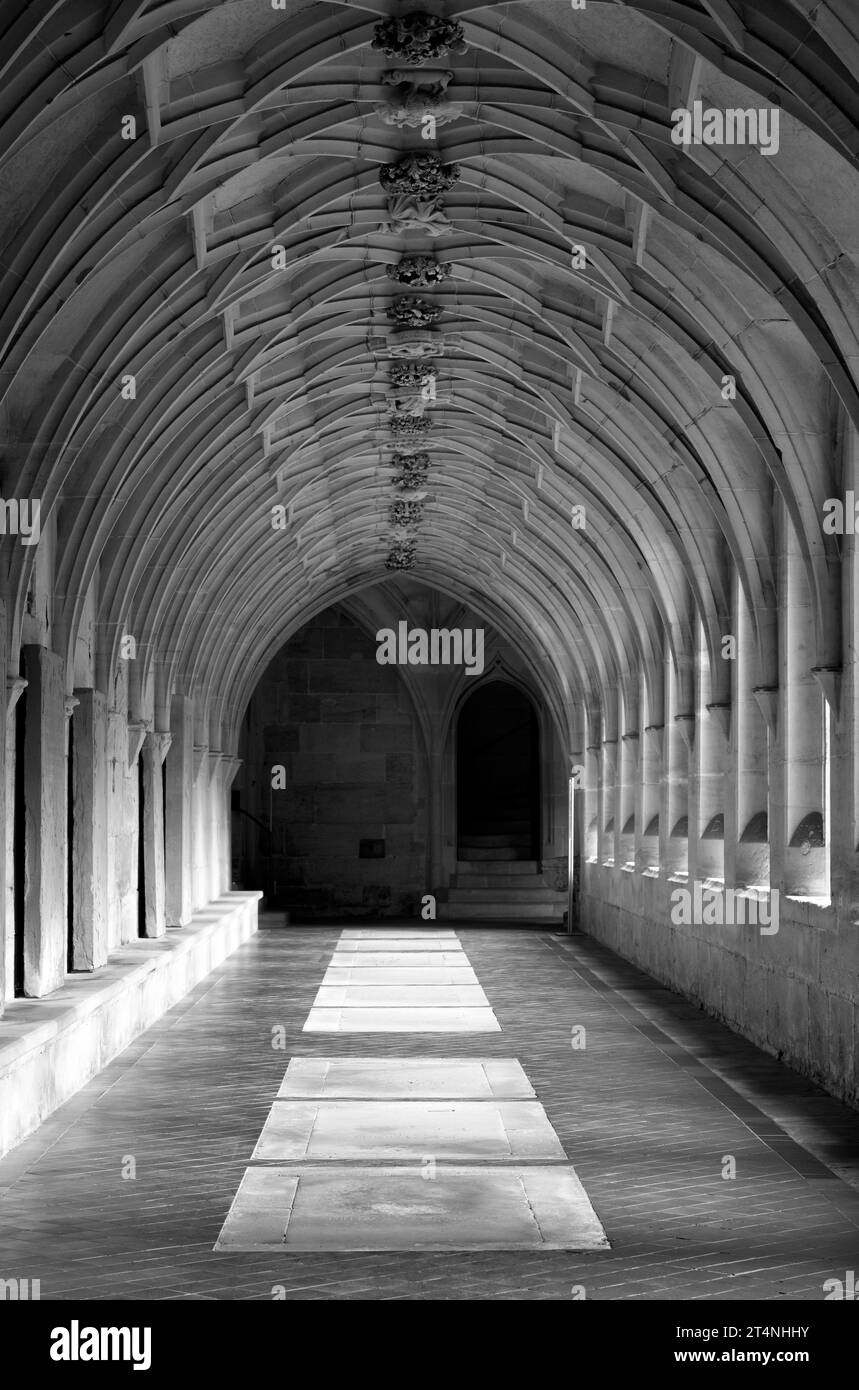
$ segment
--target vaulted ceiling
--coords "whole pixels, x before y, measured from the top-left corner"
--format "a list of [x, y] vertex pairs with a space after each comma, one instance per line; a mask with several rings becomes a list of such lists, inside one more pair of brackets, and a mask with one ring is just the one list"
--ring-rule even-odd
[[[774, 680], [775, 498], [782, 498], [806, 566], [819, 634], [818, 665], [840, 661], [838, 540], [821, 534], [821, 504], [836, 488], [848, 422], [859, 426], [859, 86], [859, 13], [853, 0], [645, 0], [641, 3], [388, 4], [95, 0], [5, 0], [0, 231], [4, 296], [0, 333], [4, 494], [41, 498], [42, 525], [54, 526], [52, 642], [71, 657], [87, 606], [96, 605], [99, 683], [109, 684], [123, 633], [134, 632], [142, 658], [138, 683], [163, 706], [173, 688], [197, 692], [213, 720], [233, 727], [273, 649], [319, 609], [380, 580], [404, 532], [392, 523], [395, 482], [394, 363], [433, 363], [435, 398], [411, 406], [429, 436], [404, 434], [404, 449], [429, 453], [413, 553], [415, 578], [475, 607], [535, 663], [558, 709], [610, 689], [640, 667], [657, 686], [666, 639], [675, 658], [693, 646], [696, 614], [715, 653], [737, 575], [750, 610], [762, 684]], [[673, 144], [671, 110], [698, 100], [716, 108], [780, 108], [779, 151]], [[418, 68], [372, 45], [379, 19], [425, 9], [461, 23], [465, 44]], [[411, 155], [438, 155], [459, 177], [408, 226], [379, 172]], [[376, 109], [399, 95], [385, 75], [400, 68], [404, 82], [439, 84], [437, 128], [389, 123]], [[7, 547], [3, 576], [15, 648], [32, 588], [35, 547]], [[425, 330], [399, 327], [389, 312], [400, 296], [426, 299], [441, 313]], [[392, 270], [409, 257], [430, 257], [444, 279], [414, 289]]]

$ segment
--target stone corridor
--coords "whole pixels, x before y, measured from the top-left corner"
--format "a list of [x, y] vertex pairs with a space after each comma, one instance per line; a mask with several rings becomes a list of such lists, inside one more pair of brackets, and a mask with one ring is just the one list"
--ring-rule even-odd
[[[357, 970], [335, 962], [358, 937], [333, 927], [283, 929], [279, 918], [263, 915], [260, 930], [0, 1163], [0, 1241], [6, 1261], [41, 1284], [43, 1299], [537, 1299], [822, 1300], [824, 1283], [859, 1264], [859, 1116], [584, 935], [561, 937], [537, 930], [457, 928], [456, 935], [500, 1028], [468, 1032], [316, 1032], [305, 1026], [332, 971]], [[334, 1055], [357, 1065], [400, 1057], [425, 1065], [452, 1057], [502, 1064], [517, 1059], [606, 1233], [611, 1248], [589, 1250], [359, 1251], [213, 1250], [291, 1062], [297, 1074]], [[379, 927], [395, 941], [397, 927]]]
[[859, 1139], [859, 0], [29, 0], [1, 0], [0, 27], [0, 659], [7, 697], [0, 739], [0, 1301], [73, 1300], [480, 1299], [857, 1301]]

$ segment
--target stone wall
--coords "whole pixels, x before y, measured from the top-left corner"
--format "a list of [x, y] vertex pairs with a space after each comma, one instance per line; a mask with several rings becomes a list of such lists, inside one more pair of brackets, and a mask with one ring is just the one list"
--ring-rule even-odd
[[835, 910], [781, 897], [777, 931], [767, 935], [751, 924], [673, 925], [671, 893], [678, 883], [629, 873], [618, 873], [600, 864], [586, 863], [577, 925], [670, 987], [676, 989], [758, 1045], [853, 1105], [859, 1104], [859, 1005], [854, 997], [859, 970], [859, 932], [847, 913], [840, 920]]
[[[244, 838], [247, 882], [264, 886], [269, 904], [288, 909], [294, 917], [417, 915], [426, 875], [427, 825], [424, 751], [412, 701], [396, 668], [377, 664], [375, 639], [338, 610], [328, 610], [296, 634], [274, 657], [255, 693], [249, 709], [244, 767], [238, 784], [241, 806], [263, 825], [234, 816], [234, 831]], [[359, 858], [360, 843], [384, 840], [384, 858]], [[283, 767], [285, 787], [272, 787], [272, 769]], [[270, 841], [263, 827], [271, 826]]]

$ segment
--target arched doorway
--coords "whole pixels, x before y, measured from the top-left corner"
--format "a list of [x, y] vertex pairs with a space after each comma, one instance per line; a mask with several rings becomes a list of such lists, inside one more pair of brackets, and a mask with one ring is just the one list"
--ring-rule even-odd
[[539, 782], [539, 740], [537, 715], [529, 698], [515, 686], [504, 681], [491, 681], [478, 688], [461, 706], [457, 727], [457, 859], [462, 860], [529, 860], [538, 858], [540, 789]]

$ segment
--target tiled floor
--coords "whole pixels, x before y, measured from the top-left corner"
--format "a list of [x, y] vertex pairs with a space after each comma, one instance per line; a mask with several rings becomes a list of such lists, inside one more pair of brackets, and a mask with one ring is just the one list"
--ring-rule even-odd
[[[435, 1058], [430, 1060], [403, 1058], [331, 1058], [292, 1058], [215, 1247], [218, 1251], [359, 1251], [591, 1250], [607, 1248], [605, 1234], [545, 1112], [516, 1059], [502, 1059], [504, 1090], [515, 1094], [499, 1094], [492, 1059]], [[448, 1034], [497, 1032], [501, 1029], [454, 931], [432, 928], [404, 932], [383, 928], [344, 930], [310, 1010], [304, 1031], [333, 1033]], [[460, 956], [453, 968], [472, 982], [401, 983], [400, 977], [419, 953], [404, 950], [387, 969], [373, 964], [378, 956], [395, 957], [396, 948], [422, 942], [429, 961], [436, 952]], [[350, 968], [351, 982], [331, 985], [358, 939], [364, 967]], [[373, 971], [378, 983], [363, 985], [362, 972]], [[481, 996], [462, 1009], [463, 991]]]
[[[454, 1054], [451, 1034], [313, 1033], [302, 1030], [339, 936], [339, 929], [267, 929], [240, 950], [0, 1165], [0, 1277], [40, 1278], [42, 1298], [378, 1299], [568, 1299], [577, 1285], [592, 1299], [824, 1299], [823, 1282], [859, 1268], [859, 1117], [584, 936], [565, 939], [543, 932], [460, 928], [459, 937], [503, 1031], [457, 1035]], [[333, 1055], [345, 1059], [518, 1060], [606, 1230], [612, 1249], [581, 1254], [564, 1251], [245, 1253], [212, 1250], [293, 1056], [311, 1063]], [[442, 952], [422, 952], [432, 970], [458, 969]]]

